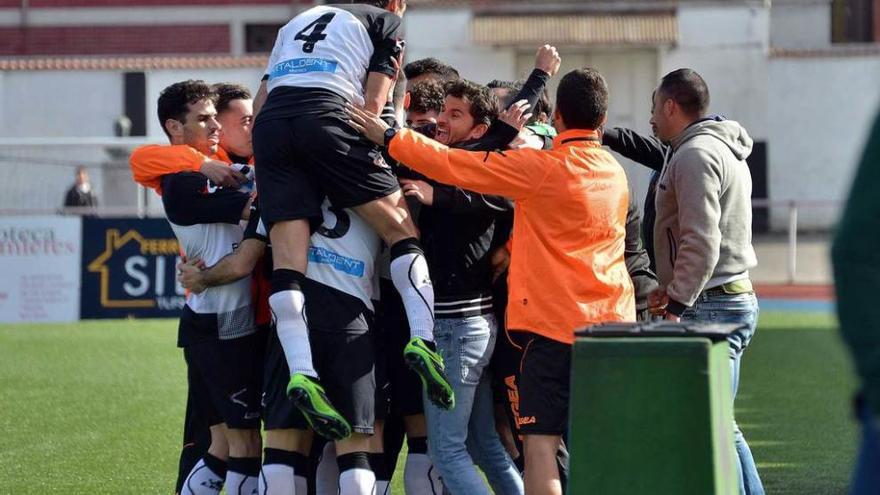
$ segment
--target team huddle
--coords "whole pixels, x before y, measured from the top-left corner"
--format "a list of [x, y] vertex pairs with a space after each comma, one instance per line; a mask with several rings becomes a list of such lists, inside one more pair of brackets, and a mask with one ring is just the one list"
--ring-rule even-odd
[[622, 129], [604, 132], [609, 92], [603, 77], [593, 69], [573, 70], [560, 80], [554, 109], [545, 87], [562, 62], [555, 48], [543, 45], [537, 52], [534, 69], [525, 81], [493, 81], [485, 86], [460, 78], [455, 69], [433, 58], [402, 64], [404, 44], [399, 33], [406, 0], [378, 1], [311, 7], [281, 28], [256, 97], [242, 85], [188, 80], [168, 86], [158, 98], [158, 116], [171, 144], [143, 146], [131, 154], [134, 180], [161, 193], [165, 213], [185, 256], [177, 277], [190, 294], [180, 320], [178, 342], [187, 363], [189, 392], [177, 492], [188, 494], [251, 494], [387, 494], [404, 439], [407, 444], [404, 482], [406, 494], [558, 494], [565, 485], [571, 351], [575, 331], [593, 324], [649, 318], [649, 294], [655, 314], [688, 302], [660, 290], [649, 256], [640, 241], [640, 220], [622, 168], [602, 144], [627, 153], [668, 152], [660, 142]]

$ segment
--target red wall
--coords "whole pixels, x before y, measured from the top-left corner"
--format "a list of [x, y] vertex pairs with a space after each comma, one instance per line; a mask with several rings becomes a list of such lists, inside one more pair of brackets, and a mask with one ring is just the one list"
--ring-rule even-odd
[[198, 53], [227, 53], [231, 51], [229, 25], [211, 25], [92, 26], [60, 27], [0, 28], [0, 56], [25, 55], [91, 55], [114, 54], [175, 54]]
[[[34, 8], [51, 7], [55, 8], [76, 7], [121, 7], [144, 6], [170, 6], [215, 5], [257, 5], [311, 4], [313, 0], [29, 0], [29, 7]], [[0, 0], [0, 8], [21, 8], [21, 0]]]

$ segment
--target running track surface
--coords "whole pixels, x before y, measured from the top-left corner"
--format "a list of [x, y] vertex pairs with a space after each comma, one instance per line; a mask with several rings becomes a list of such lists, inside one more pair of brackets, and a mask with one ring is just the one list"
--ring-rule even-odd
[[827, 285], [758, 285], [755, 289], [758, 297], [761, 310], [772, 311], [785, 311], [830, 313], [835, 311], [833, 286]]

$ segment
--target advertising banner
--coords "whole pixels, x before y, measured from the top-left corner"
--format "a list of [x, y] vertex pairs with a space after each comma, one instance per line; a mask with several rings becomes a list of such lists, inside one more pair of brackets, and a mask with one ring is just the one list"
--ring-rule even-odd
[[166, 219], [106, 218], [84, 218], [83, 223], [82, 288], [81, 309], [81, 318], [164, 317], [177, 317], [185, 302], [185, 292], [176, 279], [176, 266], [180, 260], [178, 243]]
[[65, 322], [76, 321], [79, 317], [80, 264], [81, 254], [81, 219], [77, 217], [47, 216], [12, 216], [0, 218], [0, 323], [29, 322]]

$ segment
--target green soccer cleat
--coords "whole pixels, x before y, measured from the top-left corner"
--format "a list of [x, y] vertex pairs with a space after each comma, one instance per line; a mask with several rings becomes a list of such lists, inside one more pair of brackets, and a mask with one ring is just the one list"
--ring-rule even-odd
[[413, 337], [404, 349], [404, 358], [408, 366], [418, 374], [429, 399], [437, 406], [445, 410], [450, 410], [454, 408], [455, 404], [454, 392], [445, 373], [443, 359], [434, 348], [434, 344], [430, 343], [419, 337]]
[[303, 415], [315, 433], [333, 441], [341, 440], [350, 436], [352, 432], [351, 427], [345, 419], [332, 405], [327, 397], [324, 389], [317, 380], [301, 373], [292, 374], [287, 389], [287, 394]]

